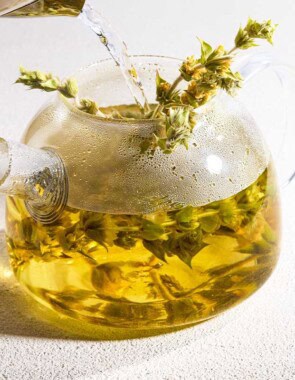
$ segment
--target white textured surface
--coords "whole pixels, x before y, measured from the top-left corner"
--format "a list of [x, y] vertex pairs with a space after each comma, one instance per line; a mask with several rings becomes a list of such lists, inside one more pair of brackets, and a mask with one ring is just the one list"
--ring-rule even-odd
[[[295, 271], [294, 248], [295, 220], [295, 196], [294, 187], [284, 190], [284, 241], [279, 265], [271, 278], [259, 292], [240, 306], [207, 323], [171, 334], [138, 340], [122, 341], [93, 341], [79, 340], [78, 335], [62, 332], [39, 318], [42, 311], [23, 295], [13, 279], [3, 280], [8, 273], [3, 249], [0, 256], [0, 379], [37, 379], [209, 379], [260, 379], [295, 379]], [[224, 41], [229, 44], [232, 36], [240, 21], [245, 22], [248, 15], [261, 18], [270, 17], [281, 24], [277, 34], [278, 51], [290, 61], [295, 62], [295, 29], [294, 21], [295, 5], [294, 0], [256, 0], [240, 1], [236, 0], [199, 2], [192, 0], [151, 0], [147, 1], [127, 0], [97, 0], [103, 13], [112, 20], [129, 44], [131, 52], [170, 55], [182, 57], [198, 48], [193, 37], [197, 34], [213, 42]], [[46, 97], [36, 92], [27, 93], [19, 86], [11, 86], [16, 77], [18, 64], [50, 70], [63, 76], [92, 61], [106, 56], [104, 50], [96, 44], [95, 38], [75, 20], [5, 20], [0, 19], [0, 135], [16, 139]]]

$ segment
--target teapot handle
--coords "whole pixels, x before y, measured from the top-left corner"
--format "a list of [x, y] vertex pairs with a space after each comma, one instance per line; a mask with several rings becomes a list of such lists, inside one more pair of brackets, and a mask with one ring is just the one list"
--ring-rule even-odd
[[[278, 92], [274, 91], [271, 101], [271, 105], [270, 114], [276, 111], [281, 114], [278, 120], [274, 121], [276, 130], [272, 141], [268, 141], [268, 135], [270, 135], [270, 129], [274, 127], [269, 121], [258, 123], [267, 141], [274, 159], [280, 184], [283, 188], [295, 181], [295, 151], [294, 147], [295, 133], [295, 68], [282, 62], [271, 51], [262, 51], [243, 56], [238, 62], [236, 69], [240, 72], [244, 79], [246, 87], [254, 83], [253, 78], [258, 79], [257, 75], [263, 72], [269, 72], [277, 78], [278, 86]], [[255, 98], [251, 101], [259, 103]], [[266, 114], [262, 117], [266, 120]], [[266, 95], [264, 91], [261, 96]], [[267, 97], [272, 97], [269, 93]]]

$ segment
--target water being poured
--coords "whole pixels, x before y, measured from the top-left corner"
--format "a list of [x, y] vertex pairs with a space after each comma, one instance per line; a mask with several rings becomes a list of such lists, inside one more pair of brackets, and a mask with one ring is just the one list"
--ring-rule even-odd
[[101, 42], [105, 45], [115, 62], [119, 66], [126, 81], [126, 83], [136, 102], [142, 110], [149, 110], [149, 106], [140, 80], [135, 69], [130, 60], [126, 45], [114, 30], [108, 21], [97, 11], [90, 5], [88, 0], [85, 5], [85, 0], [0, 0], [0, 16], [5, 15], [9, 17], [28, 17], [61, 16], [78, 16], [81, 21], [93, 30], [100, 39]]
[[101, 42], [105, 45], [113, 59], [120, 68], [123, 75], [126, 81], [126, 83], [136, 102], [142, 109], [148, 109], [148, 103], [143, 88], [142, 84], [134, 66], [132, 65], [125, 42], [119, 37], [110, 24], [103, 16], [90, 5], [86, 3], [79, 17], [82, 22], [93, 30], [100, 39]]

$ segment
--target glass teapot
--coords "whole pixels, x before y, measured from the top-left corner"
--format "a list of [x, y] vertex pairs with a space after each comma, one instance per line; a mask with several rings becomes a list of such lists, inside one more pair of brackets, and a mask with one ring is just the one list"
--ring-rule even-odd
[[[106, 119], [80, 112], [69, 100], [61, 96], [53, 98], [32, 120], [21, 143], [0, 140], [0, 192], [7, 195], [7, 244], [14, 273], [27, 292], [44, 305], [62, 314], [95, 324], [132, 329], [163, 329], [167, 327], [186, 325], [206, 320], [241, 302], [258, 289], [272, 273], [278, 259], [280, 236], [280, 208], [276, 176], [270, 153], [255, 119], [240, 100], [221, 92], [198, 111], [197, 124], [187, 150], [181, 145], [171, 154], [165, 154], [158, 150], [152, 155], [141, 153], [141, 142], [157, 128], [157, 119]], [[119, 69], [112, 60], [105, 60], [81, 70], [76, 74], [81, 94], [95, 99], [106, 109], [117, 104], [126, 116], [132, 109], [133, 100], [127, 89]], [[168, 81], [176, 77], [181, 62], [173, 58], [136, 56], [131, 58], [143, 82], [149, 102], [155, 102], [155, 76], [158, 69]], [[286, 71], [268, 55], [246, 55], [238, 64], [241, 72], [247, 80], [271, 64], [283, 81]]]

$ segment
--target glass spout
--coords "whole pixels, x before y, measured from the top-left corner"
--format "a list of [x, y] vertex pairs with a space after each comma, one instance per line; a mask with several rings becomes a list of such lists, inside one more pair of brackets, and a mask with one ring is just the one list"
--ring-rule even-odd
[[0, 0], [0, 16], [16, 17], [43, 16], [78, 16], [84, 6], [85, 0], [12, 0]]
[[5, 140], [0, 137], [0, 193], [11, 196], [16, 196], [25, 200], [26, 206], [28, 211], [35, 220], [39, 221], [43, 224], [49, 224], [55, 221], [63, 210], [67, 202], [68, 190], [68, 184], [67, 177], [63, 163], [59, 156], [55, 152], [45, 149], [36, 149], [20, 143]]

